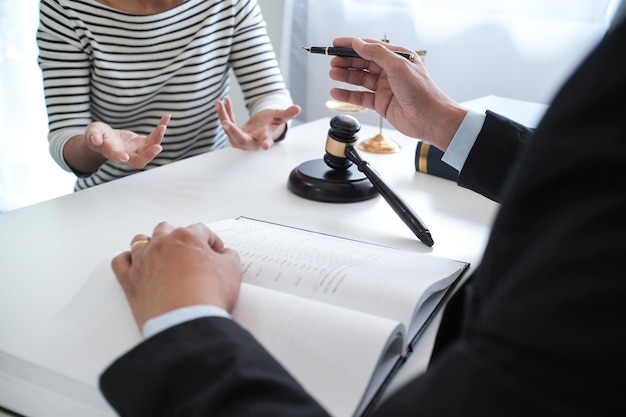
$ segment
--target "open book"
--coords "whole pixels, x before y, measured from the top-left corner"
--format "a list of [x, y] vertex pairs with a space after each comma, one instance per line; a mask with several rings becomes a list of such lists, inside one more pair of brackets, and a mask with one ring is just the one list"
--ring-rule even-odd
[[[232, 314], [234, 319], [253, 334], [333, 416], [361, 416], [393, 372], [406, 359], [417, 336], [451, 287], [469, 267], [468, 263], [365, 243], [245, 218], [238, 218], [208, 224], [221, 236], [227, 246], [238, 250], [245, 272], [240, 297]], [[82, 288], [68, 305], [36, 329], [30, 329], [12, 340], [0, 355], [0, 376], [28, 382], [38, 394], [53, 398], [64, 416], [111, 416], [115, 414], [102, 397], [97, 386], [98, 376], [111, 362], [141, 340], [124, 295], [113, 274], [108, 256], [94, 271]], [[40, 415], [54, 415], [48, 406]], [[30, 410], [32, 416], [37, 417], [37, 410]]]

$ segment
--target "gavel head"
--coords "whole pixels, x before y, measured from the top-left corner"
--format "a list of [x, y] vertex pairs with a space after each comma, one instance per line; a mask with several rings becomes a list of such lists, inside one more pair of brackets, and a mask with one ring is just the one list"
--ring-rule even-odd
[[347, 170], [353, 163], [345, 156], [345, 152], [348, 147], [352, 147], [357, 142], [358, 138], [357, 134], [361, 127], [357, 119], [348, 115], [341, 114], [331, 118], [330, 127], [328, 133], [324, 158], [324, 162], [331, 168], [337, 170]]

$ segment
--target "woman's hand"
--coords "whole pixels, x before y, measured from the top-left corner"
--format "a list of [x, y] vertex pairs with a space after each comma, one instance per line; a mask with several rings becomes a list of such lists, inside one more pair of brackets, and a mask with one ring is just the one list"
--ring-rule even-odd
[[240, 127], [237, 126], [231, 101], [228, 97], [223, 101], [217, 100], [215, 104], [222, 125], [229, 139], [230, 144], [235, 148], [246, 150], [256, 150], [260, 149], [267, 150], [273, 146], [274, 142], [282, 139], [287, 128], [287, 122], [295, 117], [300, 113], [301, 109], [298, 105], [293, 105], [284, 110], [263, 110], [256, 113], [244, 124]]
[[171, 115], [163, 115], [155, 129], [148, 135], [140, 135], [129, 130], [115, 129], [104, 123], [100, 122], [94, 122], [89, 124], [85, 131], [85, 139], [90, 150], [101, 155], [108, 160], [114, 163], [124, 163], [135, 168], [143, 168], [159, 154], [162, 150], [161, 144]]

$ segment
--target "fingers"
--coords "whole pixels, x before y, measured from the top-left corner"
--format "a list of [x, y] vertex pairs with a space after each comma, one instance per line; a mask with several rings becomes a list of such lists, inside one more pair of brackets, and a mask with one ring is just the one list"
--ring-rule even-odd
[[128, 274], [131, 264], [131, 255], [129, 251], [121, 253], [113, 258], [111, 262], [111, 266], [114, 273], [124, 292], [128, 294], [132, 288], [128, 278]]
[[[353, 68], [349, 69], [342, 67], [332, 67], [329, 73], [330, 77], [335, 80], [359, 86], [366, 86], [378, 79], [378, 76], [371, 73], [367, 71], [358, 71]], [[371, 78], [372, 82], [368, 82], [368, 78]], [[371, 86], [375, 88], [375, 84]], [[346, 59], [345, 57], [340, 59]]]
[[205, 224], [198, 223], [188, 227], [188, 230], [197, 236], [202, 240], [208, 244], [211, 248], [217, 252], [222, 252], [224, 249], [224, 244], [222, 240], [215, 232], [208, 228]]
[[349, 48], [352, 47], [352, 43], [355, 38], [353, 37], [338, 37], [333, 40], [333, 46], [338, 47], [345, 47]]
[[153, 233], [153, 238], [158, 238], [166, 235], [170, 233], [175, 229], [170, 223], [166, 222], [161, 222], [154, 228]]
[[236, 121], [233, 106], [232, 107], [232, 102], [228, 96], [224, 100], [225, 107], [228, 114], [229, 120], [234, 124], [236, 124]]
[[339, 42], [346, 43], [350, 41], [351, 43], [347, 46], [355, 49], [359, 55], [365, 59], [371, 60], [372, 58], [371, 54], [383, 54], [387, 56], [393, 56], [389, 53], [398, 52], [404, 52], [412, 54], [415, 54], [415, 51], [409, 48], [399, 45], [391, 44], [387, 42], [379, 40], [363, 38], [338, 38]]
[[143, 234], [137, 234], [131, 241], [129, 250], [121, 253], [113, 258], [111, 265], [113, 271], [120, 285], [128, 297], [132, 296], [135, 290], [135, 286], [130, 278], [130, 272], [133, 262], [133, 257], [138, 255], [145, 250], [151, 239], [151, 238]]
[[[233, 262], [236, 264], [240, 264], [240, 257], [236, 250], [225, 247], [224, 243], [220, 236], [204, 224], [199, 223], [186, 228], [191, 232], [198, 236], [206, 242], [214, 252], [233, 258]], [[231, 308], [227, 308], [230, 312]]]
[[145, 146], [146, 150], [150, 148], [155, 148], [154, 145], [159, 145], [159, 149], [161, 143], [163, 139], [171, 116], [170, 114], [165, 114], [167, 115], [162, 116], [158, 124], [155, 128], [147, 137], [145, 142]]
[[207, 244], [218, 253], [224, 249], [224, 244], [222, 240], [217, 234], [202, 223], [198, 223], [184, 228], [177, 228], [167, 222], [161, 222], [154, 228], [152, 237], [142, 234], [138, 234], [131, 240], [130, 249], [130, 254], [140, 253], [153, 239], [160, 239], [176, 231], [177, 230], [184, 231], [200, 241]]
[[283, 119], [282, 123], [285, 123], [294, 118], [301, 112], [301, 107], [298, 105], [292, 105], [283, 111]]
[[[130, 242], [130, 246], [128, 251], [117, 256], [114, 260], [118, 266], [121, 267], [127, 262], [129, 267], [132, 262], [132, 256], [141, 253], [153, 238], [144, 234], [136, 234]], [[174, 230], [173, 226], [166, 222], [160, 222], [154, 229], [153, 236], [158, 238], [166, 235], [170, 233]], [[117, 258], [121, 259], [116, 260]]]
[[123, 162], [123, 163], [127, 162], [130, 158], [129, 154], [119, 147], [115, 139], [112, 128], [106, 124], [101, 122], [92, 122], [87, 127], [85, 131], [85, 139], [88, 145], [91, 150], [100, 154], [109, 160], [115, 163]]
[[101, 146], [103, 142], [103, 138], [102, 133], [98, 132], [91, 132], [87, 138], [88, 142], [95, 146]]
[[224, 101], [216, 100], [215, 103], [216, 108], [220, 122], [229, 139], [229, 141], [233, 147], [243, 149], [241, 144], [245, 142], [246, 138], [236, 125], [231, 101], [227, 96]]
[[139, 153], [133, 155], [132, 162], [128, 164], [135, 168], [139, 168], [139, 169], [143, 168], [155, 158], [163, 149], [161, 145], [153, 145], [143, 150]]
[[[363, 58], [356, 58], [336, 57], [331, 60], [331, 67], [336, 68], [342, 68], [352, 70], [367, 70], [368, 73], [375, 74], [380, 74], [382, 71], [380, 65], [384, 65], [404, 58], [394, 52], [405, 52], [411, 54], [415, 54], [416, 52], [403, 46], [393, 45], [381, 41], [375, 40], [356, 38], [338, 38], [333, 42], [338, 46], [351, 47]], [[417, 59], [412, 62], [418, 62], [421, 60]]]
[[170, 113], [162, 116], [154, 130], [146, 137], [138, 136], [132, 137], [132, 141], [141, 139], [143, 143], [133, 151], [128, 160], [122, 161], [135, 168], [143, 168], [155, 158], [163, 149], [161, 142], [163, 141], [168, 124], [171, 118]]
[[143, 168], [150, 162], [162, 151], [162, 147], [159, 145], [152, 145], [152, 146], [132, 155], [132, 158], [130, 158], [126, 161], [120, 161], [126, 163], [131, 167], [139, 169]]
[[221, 100], [216, 100], [214, 103], [215, 106], [221, 123], [223, 124], [224, 122], [229, 120], [229, 117], [224, 104]]
[[360, 38], [346, 37], [342, 38], [336, 38], [333, 43], [336, 46], [351, 48], [353, 48], [362, 58], [342, 57], [335, 57], [330, 60], [331, 67], [338, 67], [353, 70], [358, 70], [369, 69], [372, 64], [372, 58], [365, 52], [364, 47], [369, 44], [379, 44], [386, 49], [386, 45], [379, 41], [371, 40], [367, 43]]
[[164, 126], [166, 127], [169, 122], [171, 118], [171, 114], [165, 114], [167, 115], [163, 115], [160, 120], [158, 126]]
[[370, 109], [375, 109], [375, 96], [372, 92], [359, 91], [355, 91], [337, 88], [332, 88], [330, 92], [331, 97], [336, 100], [344, 102], [349, 103]]
[[222, 101], [217, 99], [215, 102], [216, 109], [221, 123], [226, 130], [226, 125], [236, 125], [236, 122], [233, 108], [231, 100], [227, 97]]
[[117, 255], [113, 258], [111, 263], [113, 271], [115, 272], [116, 276], [123, 274], [127, 271], [130, 266], [131, 262], [131, 255], [129, 251], [125, 251]]
[[[260, 148], [264, 150], [269, 150], [275, 143], [284, 139], [287, 132], [287, 123], [298, 115], [301, 111], [301, 107], [297, 105], [293, 105], [284, 110], [268, 110], [268, 112], [273, 112], [273, 115], [270, 119], [268, 133], [263, 135], [259, 135], [257, 142], [260, 142]], [[257, 135], [252, 134], [253, 138]]]
[[253, 150], [257, 148], [257, 146], [253, 138], [237, 126], [231, 123], [227, 123], [223, 125], [229, 140], [230, 144], [235, 148], [245, 150]]
[[109, 126], [101, 122], [91, 122], [85, 130], [85, 138], [89, 144], [98, 147], [102, 145], [104, 141], [104, 135], [106, 131], [111, 128]]
[[143, 168], [157, 156], [163, 149], [161, 145], [169, 122], [171, 118], [171, 114], [164, 114], [160, 119], [156, 127], [149, 135], [145, 136], [137, 134], [129, 130], [117, 130], [113, 129], [109, 126], [99, 122], [94, 122], [90, 124], [85, 133], [85, 137], [89, 145], [94, 151], [98, 152], [113, 163], [124, 163], [135, 168]]
[[[176, 238], [183, 241], [190, 242], [194, 240], [207, 244], [212, 247], [223, 248], [223, 243], [220, 238], [205, 225], [201, 223], [182, 228], [177, 228], [167, 222], [161, 222], [154, 228], [153, 232], [152, 239], [161, 239], [171, 234], [176, 234]], [[142, 240], [142, 235], [136, 235], [135, 240]]]
[[216, 100], [215, 105], [221, 122], [228, 122], [235, 123], [235, 117], [232, 102], [229, 97], [225, 97], [224, 100]]
[[102, 136], [102, 147], [106, 153], [105, 146], [109, 149], [108, 154], [108, 158], [111, 162], [116, 163], [125, 163], [129, 162], [131, 158], [129, 153], [121, 149], [120, 144], [115, 141], [110, 139], [110, 135], [105, 132]]
[[227, 135], [231, 146], [238, 149], [247, 150], [256, 150], [260, 149], [267, 150], [273, 146], [275, 138], [279, 138], [284, 131], [286, 123], [297, 116], [301, 111], [301, 107], [297, 105], [293, 105], [284, 110], [274, 110], [266, 109], [254, 114], [242, 127], [236, 125], [231, 101], [227, 96], [223, 101], [219, 100], [215, 100], [215, 106], [223, 128]]
[[387, 45], [391, 45], [385, 41], [374, 39], [369, 38], [347, 37], [338, 37], [333, 40], [333, 46], [342, 47], [353, 47], [355, 40], [362, 40], [369, 43], [379, 43]]
[[142, 249], [144, 245], [145, 245], [150, 242], [150, 237], [141, 234], [136, 236], [135, 236], [131, 242], [130, 247], [130, 251], [132, 255], [133, 251]]

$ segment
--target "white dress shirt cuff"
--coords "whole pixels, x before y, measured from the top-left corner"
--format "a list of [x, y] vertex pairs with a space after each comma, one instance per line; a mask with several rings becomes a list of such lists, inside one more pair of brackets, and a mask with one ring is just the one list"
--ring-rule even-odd
[[143, 336], [146, 339], [169, 328], [187, 321], [203, 317], [215, 316], [231, 318], [230, 314], [225, 310], [219, 307], [208, 305], [197, 305], [193, 306], [183, 307], [152, 318], [145, 323], [142, 330]]
[[460, 172], [480, 132], [484, 124], [486, 115], [484, 114], [469, 110], [458, 129], [448, 147], [441, 160]]

